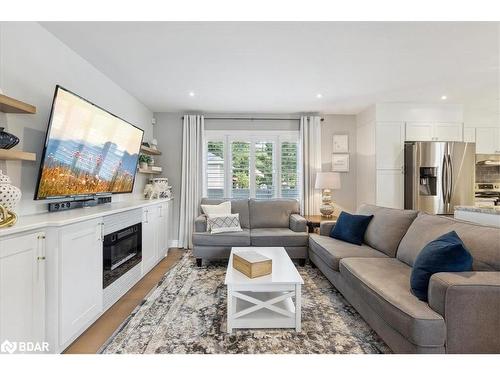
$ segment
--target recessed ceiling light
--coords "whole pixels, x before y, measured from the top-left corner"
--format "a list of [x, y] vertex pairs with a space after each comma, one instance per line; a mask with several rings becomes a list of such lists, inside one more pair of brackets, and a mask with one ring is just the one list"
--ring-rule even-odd
[[191, 91], [190, 93], [189, 91], [189, 96], [192, 97], [196, 96], [195, 95], [195, 93]]
[[320, 99], [324, 96], [320, 93], [319, 93], [315, 96], [319, 99]]
[[446, 100], [447, 98], [447, 96], [446, 95], [442, 95], [441, 98], [441, 100]]

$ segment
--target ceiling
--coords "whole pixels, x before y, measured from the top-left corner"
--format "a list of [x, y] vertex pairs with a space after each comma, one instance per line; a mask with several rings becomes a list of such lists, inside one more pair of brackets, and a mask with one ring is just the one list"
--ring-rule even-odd
[[497, 23], [451, 22], [166, 22], [41, 22], [42, 26], [155, 112], [196, 111], [238, 113], [287, 113], [312, 112], [355, 114], [377, 101], [438, 103], [443, 95], [447, 96], [447, 102], [462, 104], [471, 100], [498, 101], [499, 44]]

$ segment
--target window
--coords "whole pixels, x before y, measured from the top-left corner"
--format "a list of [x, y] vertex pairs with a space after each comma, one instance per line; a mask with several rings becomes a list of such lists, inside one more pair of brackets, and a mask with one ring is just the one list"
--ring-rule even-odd
[[298, 131], [283, 131], [279, 132], [265, 131], [257, 132], [235, 131], [230, 134], [226, 131], [206, 131], [205, 161], [205, 195], [210, 198], [245, 198], [254, 197], [258, 199], [269, 199], [278, 197], [299, 199], [300, 193], [298, 153]]
[[224, 142], [221, 141], [207, 142], [206, 163], [206, 189], [208, 198], [223, 198], [224, 196]]

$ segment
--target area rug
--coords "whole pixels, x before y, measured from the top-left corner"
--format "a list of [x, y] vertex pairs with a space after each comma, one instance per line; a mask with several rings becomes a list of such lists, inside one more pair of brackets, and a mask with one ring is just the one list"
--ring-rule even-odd
[[297, 268], [304, 280], [302, 291], [302, 331], [298, 333], [290, 329], [234, 330], [233, 334], [226, 334], [226, 290], [224, 283], [226, 265], [222, 263], [197, 267], [191, 253], [187, 252], [173, 268], [167, 272], [156, 288], [131, 315], [103, 347], [99, 352], [109, 354], [130, 353], [211, 353], [216, 354], [227, 353], [242, 354], [275, 353], [279, 354], [294, 353], [338, 354], [357, 353], [390, 353], [390, 349], [367, 324], [356, 311], [317, 269], [307, 266]]

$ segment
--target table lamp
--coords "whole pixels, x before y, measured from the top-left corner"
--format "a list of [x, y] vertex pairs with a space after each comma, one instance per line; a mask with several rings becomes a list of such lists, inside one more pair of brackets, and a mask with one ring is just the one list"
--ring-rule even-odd
[[339, 173], [329, 172], [318, 172], [316, 176], [315, 185], [315, 189], [322, 189], [322, 203], [320, 207], [320, 211], [322, 216], [331, 217], [334, 212], [334, 208], [332, 202], [331, 189], [341, 189], [340, 175]]

